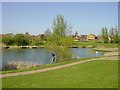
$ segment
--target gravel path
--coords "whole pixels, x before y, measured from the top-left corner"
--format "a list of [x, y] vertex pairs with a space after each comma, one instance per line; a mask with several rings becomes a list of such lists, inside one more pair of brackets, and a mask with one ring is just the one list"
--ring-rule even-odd
[[46, 71], [58, 69], [67, 67], [79, 64], [92, 61], [97, 60], [118, 60], [118, 56], [112, 56], [114, 57], [109, 57], [97, 58], [83, 61], [80, 61], [72, 63], [59, 66], [56, 66], [42, 69], [35, 70], [22, 72], [10, 73], [6, 74], [2, 74], [1, 73], [0, 78], [7, 77], [15, 76], [22, 75], [32, 74], [36, 73], [45, 72]]

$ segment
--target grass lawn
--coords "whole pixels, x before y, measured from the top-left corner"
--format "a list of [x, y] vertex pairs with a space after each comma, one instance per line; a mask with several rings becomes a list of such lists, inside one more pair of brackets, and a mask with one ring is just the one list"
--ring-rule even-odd
[[104, 60], [106, 61], [96, 61], [88, 62], [73, 66], [60, 69], [50, 71], [39, 73], [28, 75], [19, 76], [11, 77], [7, 77], [2, 79], [3, 87], [4, 88], [117, 88], [118, 86], [118, 61], [114, 61], [106, 60], [108, 61]]
[[93, 41], [84, 42], [78, 41], [79, 42], [74, 42], [74, 45], [79, 46], [92, 46], [90, 45], [94, 46], [98, 46], [111, 47], [118, 47], [118, 44], [116, 43], [100, 43]]
[[2, 42], [2, 38], [0, 38], [0, 42]]

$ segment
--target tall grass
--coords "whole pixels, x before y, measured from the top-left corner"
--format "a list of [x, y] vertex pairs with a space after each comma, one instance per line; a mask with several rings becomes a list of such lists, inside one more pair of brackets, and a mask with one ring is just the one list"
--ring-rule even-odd
[[18, 61], [11, 61], [6, 64], [3, 65], [2, 70], [2, 71], [7, 70], [17, 70], [29, 68], [40, 66], [40, 64], [34, 64], [30, 62], [21, 61], [17, 60]]

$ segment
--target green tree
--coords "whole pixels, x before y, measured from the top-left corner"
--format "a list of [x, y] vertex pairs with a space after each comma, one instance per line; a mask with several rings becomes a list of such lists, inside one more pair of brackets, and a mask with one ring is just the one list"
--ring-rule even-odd
[[61, 15], [57, 15], [56, 19], [54, 19], [53, 26], [52, 30], [53, 28], [53, 33], [54, 33], [60, 36], [64, 36], [68, 35], [71, 31], [71, 27], [72, 26], [68, 25], [67, 21], [65, 21], [63, 16]]
[[78, 34], [78, 33], [76, 30], [75, 34], [75, 38]]
[[48, 38], [47, 39], [46, 45], [45, 45], [46, 47], [49, 51], [54, 53], [56, 57], [56, 62], [61, 61], [65, 61], [70, 60], [72, 56], [71, 55], [70, 49], [69, 48], [73, 43], [73, 39], [67, 36], [67, 32], [70, 30], [70, 26], [66, 23], [68, 22], [65, 22], [64, 17], [61, 15], [57, 15], [56, 19], [54, 19], [53, 27], [53, 31], [52, 35]]
[[34, 36], [32, 40], [32, 45], [40, 45], [38, 44], [42, 43], [43, 40], [37, 36]]
[[117, 43], [119, 42], [119, 36], [117, 27], [113, 28], [113, 26], [109, 31], [109, 36], [111, 37], [112, 41], [112, 42]]
[[49, 28], [44, 32], [44, 34], [46, 39], [51, 36], [52, 33], [51, 32]]
[[111, 29], [109, 31], [109, 36], [113, 37], [115, 35], [114, 32], [114, 28], [112, 26]]
[[20, 46], [21, 45], [29, 45], [29, 39], [23, 34], [16, 34], [14, 37], [14, 38], [16, 45]]
[[113, 40], [115, 35], [114, 28], [112, 26], [111, 29], [109, 31], [109, 35], [111, 38], [111, 44], [113, 41], [115, 40]]
[[27, 32], [24, 34], [24, 38], [27, 42], [28, 40], [28, 44], [29, 46], [32, 42], [32, 36]]
[[109, 41], [108, 36], [109, 38], [108, 31], [108, 30], [105, 26], [105, 41], [103, 42], [108, 43]]
[[115, 29], [115, 34], [113, 39], [114, 41], [114, 43], [118, 43], [119, 41], [119, 36], [118, 31], [119, 30]]
[[109, 38], [107, 37], [109, 37], [108, 33], [108, 29], [105, 27], [106, 28], [102, 28], [102, 34], [101, 32], [103, 40], [104, 43], [108, 43], [109, 42]]
[[3, 37], [2, 38], [2, 42], [7, 45], [13, 45], [14, 43], [14, 38], [13, 37], [5, 36]]

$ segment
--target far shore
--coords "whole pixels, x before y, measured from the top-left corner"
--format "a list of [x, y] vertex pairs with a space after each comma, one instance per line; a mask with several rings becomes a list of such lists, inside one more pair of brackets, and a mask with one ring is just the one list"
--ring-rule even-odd
[[[44, 48], [44, 45], [37, 46], [33, 45], [32, 47], [32, 45], [24, 46], [13, 46], [1, 45], [0, 48], [8, 49], [9, 48]], [[74, 45], [69, 48], [95, 48], [95, 47], [91, 45], [87, 46], [76, 46]]]
[[0, 47], [1, 48], [7, 49], [10, 48], [44, 48], [44, 46], [42, 45], [40, 46], [4, 46]]
[[[104, 56], [114, 56], [112, 55], [118, 56], [118, 48], [116, 47], [110, 48], [112, 47], [101, 47], [103, 46], [99, 47], [94, 47], [91, 45], [87, 46], [72, 46], [69, 48], [93, 48], [94, 51], [99, 51], [104, 52]], [[7, 46], [3, 45], [5, 46], [0, 47], [2, 50], [2, 48], [7, 49], [12, 49], [17, 48], [24, 49], [27, 48], [25, 49], [29, 48], [31, 49], [32, 48], [44, 48], [44, 45], [38, 46]]]

